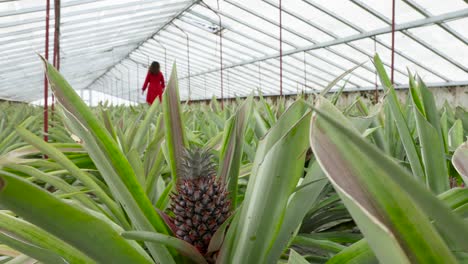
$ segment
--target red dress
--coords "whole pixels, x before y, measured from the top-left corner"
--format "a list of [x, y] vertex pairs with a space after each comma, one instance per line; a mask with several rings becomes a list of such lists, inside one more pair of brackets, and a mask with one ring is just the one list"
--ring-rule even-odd
[[163, 75], [161, 72], [154, 74], [148, 71], [148, 73], [143, 86], [141, 90], [145, 91], [149, 84], [148, 92], [147, 94], [146, 101], [150, 106], [154, 101], [157, 96], [158, 97], [161, 103], [161, 98], [165, 87], [165, 83]]

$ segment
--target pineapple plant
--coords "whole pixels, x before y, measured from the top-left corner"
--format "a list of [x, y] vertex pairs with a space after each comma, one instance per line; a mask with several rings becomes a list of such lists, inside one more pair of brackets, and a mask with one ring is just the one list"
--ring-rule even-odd
[[208, 246], [214, 234], [229, 216], [231, 205], [225, 183], [220, 180], [216, 175], [215, 164], [212, 160], [213, 156], [206, 150], [196, 148], [192, 150], [185, 149], [183, 157], [181, 159], [181, 166], [179, 170], [179, 178], [176, 185], [175, 191], [171, 196], [171, 201], [170, 210], [173, 215], [169, 220], [169, 225], [177, 237], [193, 245], [203, 254], [207, 253]]

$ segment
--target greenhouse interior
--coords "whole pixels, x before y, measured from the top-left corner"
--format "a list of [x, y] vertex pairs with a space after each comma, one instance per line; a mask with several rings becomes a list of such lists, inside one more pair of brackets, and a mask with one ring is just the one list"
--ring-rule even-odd
[[468, 1], [462, 0], [111, 0], [0, 0], [0, 264], [134, 263], [189, 264], [287, 264], [328, 263], [333, 264], [412, 263], [433, 264], [468, 263], [468, 59]]

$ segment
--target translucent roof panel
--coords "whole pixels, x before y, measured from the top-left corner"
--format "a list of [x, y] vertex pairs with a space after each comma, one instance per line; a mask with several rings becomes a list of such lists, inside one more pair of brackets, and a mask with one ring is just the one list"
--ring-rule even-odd
[[[93, 1], [61, 0], [60, 43], [61, 71], [74, 88], [78, 90], [86, 88], [124, 59], [130, 52], [159, 31], [170, 21], [181, 12], [190, 6], [193, 2], [186, 0], [107, 0]], [[14, 100], [32, 101], [41, 98], [43, 77], [41, 64], [36, 53], [44, 55], [45, 31], [45, 7], [46, 1], [21, 1], [0, 3], [0, 96]], [[54, 18], [53, 1], [51, 0], [49, 40], [49, 58], [50, 62], [53, 55]]]
[[[90, 90], [120, 98], [126, 102], [145, 102], [140, 90], [151, 61], [160, 61], [166, 80], [174, 62], [177, 66], [181, 99], [207, 99], [213, 96], [222, 97], [245, 96], [260, 90], [267, 95], [279, 95], [281, 84], [283, 94], [294, 94], [302, 91], [315, 92], [322, 90], [341, 73], [357, 65], [363, 64], [332, 89], [361, 90], [375, 89], [376, 74], [370, 58], [376, 53], [380, 55], [387, 70], [391, 69], [392, 47], [392, 1], [372, 0], [294, 0], [282, 1], [281, 11], [282, 20], [280, 25], [278, 0], [98, 0], [62, 0], [60, 28], [60, 45], [61, 71], [76, 90]], [[396, 0], [394, 66], [395, 86], [407, 87], [408, 70], [421, 76], [429, 86], [468, 85], [468, 5], [462, 0], [433, 1], [425, 0]], [[21, 0], [0, 2], [0, 98], [13, 100], [32, 101], [41, 99], [43, 86], [42, 68], [36, 53], [44, 54], [45, 34], [45, 1]], [[51, 11], [49, 59], [52, 58], [54, 27], [54, 11], [52, 3]]]

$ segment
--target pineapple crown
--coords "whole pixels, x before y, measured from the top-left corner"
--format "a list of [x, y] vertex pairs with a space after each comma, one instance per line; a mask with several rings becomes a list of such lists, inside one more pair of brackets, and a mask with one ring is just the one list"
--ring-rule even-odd
[[178, 175], [180, 179], [195, 179], [205, 177], [210, 177], [216, 174], [215, 164], [212, 160], [214, 156], [207, 150], [199, 148], [195, 148], [193, 149], [185, 149], [182, 157], [181, 158], [181, 165], [179, 170]]

